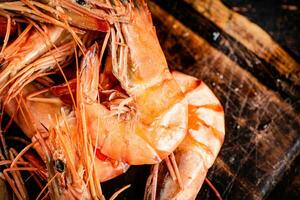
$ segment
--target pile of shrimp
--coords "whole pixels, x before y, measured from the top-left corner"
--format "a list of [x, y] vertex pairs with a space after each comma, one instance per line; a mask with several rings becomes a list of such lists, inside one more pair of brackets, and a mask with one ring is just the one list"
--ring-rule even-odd
[[[0, 159], [0, 179], [6, 183], [14, 198], [21, 200], [32, 198], [26, 188], [22, 173], [27, 172], [41, 190], [35, 199], [105, 199], [101, 187], [101, 183], [114, 178], [126, 172], [131, 165], [153, 165], [145, 187], [144, 199], [195, 199], [205, 179], [208, 170], [213, 164], [221, 148], [224, 138], [224, 114], [222, 106], [211, 90], [200, 79], [174, 71], [170, 71], [156, 35], [149, 10], [144, 0], [22, 0], [0, 2], [0, 35], [1, 41], [0, 64], [1, 138]], [[16, 124], [26, 136], [10, 137], [8, 131], [11, 124]], [[10, 141], [25, 143], [24, 149], [17, 150], [9, 145]], [[110, 199], [114, 199], [130, 185], [117, 191]], [[10, 120], [2, 121], [4, 115], [8, 115]]]

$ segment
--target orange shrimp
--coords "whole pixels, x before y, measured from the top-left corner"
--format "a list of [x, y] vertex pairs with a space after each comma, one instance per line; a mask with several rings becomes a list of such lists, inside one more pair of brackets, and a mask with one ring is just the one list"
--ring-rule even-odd
[[[223, 142], [225, 133], [224, 120], [224, 114], [222, 106], [211, 90], [201, 81], [193, 77], [177, 72], [173, 72], [172, 74], [178, 83], [181, 89], [185, 93], [185, 98], [189, 105], [188, 133], [183, 141], [174, 152], [180, 176], [178, 177], [180, 181], [174, 181], [174, 176], [173, 178], [161, 164], [158, 175], [158, 186], [156, 196], [151, 190], [146, 192], [146, 199], [153, 199], [153, 194], [158, 199], [195, 199], [202, 185], [208, 170], [214, 162], [219, 152]], [[178, 182], [182, 182], [179, 185]]]
[[[100, 66], [85, 65], [81, 67], [82, 71], [81, 82], [85, 107], [87, 130], [90, 134], [96, 146], [100, 149], [101, 153], [113, 159], [131, 164], [150, 164], [157, 163], [168, 156], [181, 143], [185, 136], [187, 127], [187, 117], [188, 106], [183, 98], [184, 96], [175, 80], [169, 71], [165, 58], [158, 41], [147, 6], [142, 2], [136, 7], [131, 4], [115, 1], [115, 5], [121, 7], [128, 7], [128, 16], [132, 17], [129, 23], [115, 22], [110, 30], [112, 65], [112, 71], [114, 75], [119, 81], [121, 86], [129, 97], [118, 103], [118, 109], [114, 110], [109, 109], [97, 101], [97, 93], [92, 92], [98, 87], [99, 74], [94, 72], [98, 72]], [[84, 65], [89, 62], [83, 62]], [[119, 115], [125, 115], [123, 118]]]
[[42, 77], [49, 73], [56, 71], [62, 68], [70, 62], [70, 58], [74, 51], [74, 42], [72, 41], [63, 44], [49, 51], [33, 62], [23, 67], [12, 77], [6, 82], [2, 88], [0, 88], [0, 94], [3, 90], [7, 91], [0, 96], [4, 96], [4, 104], [9, 101], [17, 95], [22, 90], [25, 85], [34, 80], [42, 76]]
[[[105, 181], [125, 172], [130, 165], [115, 161], [104, 156], [95, 150], [92, 144], [88, 144], [88, 153], [83, 153], [83, 143], [78, 135], [82, 135], [78, 131], [77, 120], [71, 107], [66, 106], [60, 99], [48, 93], [40, 94], [37, 99], [31, 98], [25, 98], [29, 95], [43, 89], [42, 85], [30, 83], [23, 88], [22, 93], [22, 97], [11, 100], [5, 106], [5, 111], [10, 115], [27, 136], [33, 140], [33, 146], [41, 156], [46, 163], [50, 190], [50, 193], [54, 195], [53, 199], [70, 198], [80, 198], [90, 194], [90, 198], [95, 198], [101, 196], [101, 190], [99, 186], [100, 181]], [[63, 165], [64, 170], [60, 173], [60, 169], [56, 169], [55, 162], [59, 162], [58, 165]], [[88, 184], [91, 180], [94, 184]], [[47, 98], [49, 102], [45, 101]]]
[[85, 1], [77, 3], [71, 0], [64, 0], [58, 1], [52, 0], [34, 1], [22, 0], [24, 1], [2, 2], [0, 4], [0, 8], [8, 11], [12, 11], [21, 13], [21, 14], [34, 20], [37, 20], [41, 22], [51, 23], [55, 25], [63, 28], [68, 29], [69, 24], [78, 28], [83, 29], [96, 31], [107, 32], [109, 28], [109, 24], [108, 22], [112, 18], [102, 9], [98, 9], [94, 7], [89, 6], [85, 6]]
[[39, 30], [35, 29], [33, 30], [32, 25], [28, 25], [28, 26], [18, 38], [11, 44], [0, 53], [0, 59], [2, 62], [2, 68], [0, 74], [0, 93], [2, 93], [5, 88], [7, 81], [15, 76], [25, 66], [32, 63], [32, 62], [52, 48], [56, 43], [63, 41], [68, 41], [68, 36], [65, 31], [61, 28], [53, 26], [43, 26], [44, 30]]

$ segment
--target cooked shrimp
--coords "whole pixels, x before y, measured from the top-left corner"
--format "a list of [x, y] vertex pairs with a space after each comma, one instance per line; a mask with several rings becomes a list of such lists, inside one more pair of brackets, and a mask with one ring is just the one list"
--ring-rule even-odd
[[1, 87], [0, 88], [0, 93], [5, 90], [7, 91], [2, 95], [4, 100], [4, 104], [9, 101], [13, 98], [16, 97], [26, 84], [42, 76], [42, 78], [45, 74], [56, 71], [62, 68], [67, 64], [69, 64], [71, 56], [74, 51], [74, 42], [72, 41], [61, 45], [50, 51], [46, 53], [39, 58], [33, 62], [23, 67]]
[[105, 13], [104, 9], [98, 9], [94, 7], [82, 5], [86, 3], [77, 3], [71, 0], [67, 0], [59, 1], [52, 0], [34, 1], [22, 0], [24, 1], [2, 2], [0, 4], [0, 8], [8, 11], [21, 13], [23, 15], [35, 20], [42, 22], [50, 23], [63, 28], [68, 29], [69, 24], [77, 27], [83, 29], [96, 31], [107, 32], [109, 28], [108, 20], [111, 20], [109, 15]]
[[[77, 120], [70, 106], [65, 107], [63, 102], [58, 98], [50, 94], [40, 94], [36, 101], [34, 98], [25, 98], [29, 95], [43, 89], [39, 84], [30, 83], [22, 89], [22, 96], [18, 101], [16, 97], [5, 105], [5, 111], [9, 114], [28, 137], [33, 139], [34, 147], [46, 163], [49, 175], [48, 180], [50, 181], [51, 177], [56, 180], [51, 187], [55, 187], [52, 192], [59, 191], [54, 199], [59, 199], [63, 197], [62, 195], [73, 195], [79, 198], [90, 193], [91, 198], [97, 196], [95, 192], [96, 189], [91, 190], [91, 187], [98, 187], [99, 192], [99, 181], [105, 181], [125, 172], [128, 169], [129, 165], [116, 161], [105, 156], [96, 151], [91, 143], [89, 146], [89, 154], [84, 154], [82, 150], [82, 141], [78, 138], [80, 134], [77, 127]], [[53, 164], [57, 159], [62, 161], [67, 173], [57, 173]], [[93, 173], [87, 170], [86, 165], [88, 164]], [[95, 183], [86, 185], [90, 179]], [[38, 142], [34, 142], [44, 140], [44, 143]], [[63, 180], [68, 180], [69, 182], [64, 183]], [[91, 156], [87, 160], [86, 156]], [[77, 194], [73, 193], [76, 189]], [[39, 98], [44, 100], [39, 101]], [[45, 101], [47, 98], [49, 102]]]
[[58, 27], [52, 26], [44, 26], [44, 31], [35, 29], [33, 31], [32, 25], [29, 25], [19, 37], [0, 54], [0, 60], [2, 60], [2, 68], [0, 74], [0, 85], [1, 91], [8, 80], [17, 74], [25, 65], [29, 64], [52, 48], [54, 45], [63, 40], [65, 41], [69, 39], [64, 29]]
[[99, 71], [99, 65], [93, 66], [84, 65], [81, 68], [85, 70], [89, 70], [81, 80], [86, 101], [85, 104], [87, 125], [87, 130], [91, 135], [96, 146], [100, 149], [101, 153], [113, 159], [131, 164], [151, 164], [159, 162], [170, 154], [181, 143], [185, 136], [187, 125], [187, 112], [188, 108], [181, 91], [178, 85], [168, 69], [167, 63], [158, 41], [151, 19], [150, 14], [144, 2], [137, 2], [137, 8], [131, 4], [115, 1], [115, 5], [128, 7], [128, 14], [131, 18], [130, 23], [116, 22], [110, 30], [112, 63], [112, 71], [114, 75], [120, 82], [121, 86], [127, 94], [128, 98], [119, 103], [119, 110], [128, 110], [125, 118], [120, 119], [120, 113], [110, 110], [96, 100], [97, 94], [92, 92], [97, 90], [96, 89], [99, 78], [97, 73], [91, 73]]
[[[201, 81], [193, 77], [177, 72], [173, 72], [172, 74], [178, 83], [181, 89], [185, 93], [185, 98], [189, 105], [188, 133], [184, 140], [174, 152], [182, 184], [182, 189], [167, 170], [162, 164], [158, 174], [158, 186], [156, 195], [156, 199], [182, 199], [186, 200], [191, 199], [195, 199], [202, 185], [208, 170], [211, 167], [219, 152], [223, 142], [225, 133], [224, 122], [224, 114], [222, 106], [211, 90]], [[151, 192], [146, 194], [146, 199], [150, 199], [153, 195]]]

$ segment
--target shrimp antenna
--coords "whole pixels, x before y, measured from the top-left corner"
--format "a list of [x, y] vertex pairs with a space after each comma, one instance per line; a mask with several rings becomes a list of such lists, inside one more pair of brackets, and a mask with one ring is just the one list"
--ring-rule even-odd
[[111, 196], [109, 200], [115, 200], [120, 194], [131, 186], [130, 184], [128, 185], [127, 185], [117, 191]]
[[[34, 11], [36, 15], [41, 17], [47, 19], [54, 24], [64, 28], [69, 31], [78, 45], [84, 55], [85, 49], [85, 48], [81, 40], [67, 22], [66, 19], [62, 18], [65, 21], [61, 22], [43, 13], [36, 8], [35, 5], [41, 5], [37, 2], [36, 1], [34, 5], [33, 2], [31, 2], [27, 0], [21, 0], [22, 2], [28, 6]], [[50, 8], [52, 7], [46, 7], [49, 8], [53, 12], [54, 9]], [[43, 5], [43, 9], [44, 8], [47, 6]]]
[[205, 181], [208, 185], [213, 191], [218, 199], [218, 200], [222, 200], [222, 198], [219, 192], [218, 191], [211, 182], [208, 178], [205, 178]]
[[24, 147], [18, 155], [17, 155], [13, 161], [10, 166], [11, 168], [15, 166], [15, 165], [21, 157], [22, 156], [32, 147], [39, 141], [35, 141], [33, 142], [25, 147], [25, 149]]
[[36, 200], [38, 200], [45, 191], [50, 185], [51, 183], [52, 185], [52, 183], [59, 174], [58, 171], [47, 183], [41, 191], [36, 198]]

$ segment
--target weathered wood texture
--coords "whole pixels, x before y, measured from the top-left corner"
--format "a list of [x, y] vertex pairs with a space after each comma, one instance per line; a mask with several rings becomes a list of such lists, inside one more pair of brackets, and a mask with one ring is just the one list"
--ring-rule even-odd
[[278, 199], [282, 199], [293, 200], [300, 199], [300, 157], [298, 156], [294, 163], [291, 166], [284, 174], [284, 178], [277, 185], [268, 198], [268, 200]]
[[264, 31], [256, 25], [248, 20], [244, 17], [228, 9], [218, 0], [205, 0], [201, 1], [185, 0], [174, 1], [168, 0], [157, 0], [156, 2], [171, 14], [200, 36], [204, 38], [209, 44], [221, 51], [240, 66], [251, 73], [261, 82], [269, 88], [280, 93], [284, 99], [289, 99], [295, 108], [299, 109], [300, 91], [299, 85], [300, 77], [299, 73], [300, 67], [298, 63], [290, 56]]
[[[202, 35], [186, 27], [175, 18], [152, 3], [151, 7], [161, 43], [171, 68], [193, 75], [205, 81], [214, 91], [225, 107], [227, 135], [221, 153], [214, 166], [210, 171], [209, 176], [222, 195], [224, 199], [264, 199], [273, 189], [293, 160], [299, 154], [300, 144], [299, 130], [300, 130], [299, 116], [290, 104], [286, 102], [275, 92], [266, 86], [234, 60], [218, 47], [225, 43], [227, 39], [216, 46], [209, 42], [207, 36], [213, 37], [214, 30], [207, 30], [207, 26], [203, 26], [199, 31], [206, 32], [213, 31]], [[245, 51], [250, 52], [249, 57], [243, 59], [253, 61], [258, 56], [247, 49], [236, 48], [232, 45], [228, 46], [232, 54]], [[209, 198], [203, 189], [199, 195], [199, 199]], [[201, 18], [197, 18], [197, 24], [201, 24]], [[274, 79], [267, 74], [263, 74], [264, 77]]]
[[228, 34], [247, 48], [253, 52], [260, 58], [273, 65], [278, 72], [284, 76], [288, 77], [296, 83], [299, 84], [300, 78], [299, 74], [300, 70], [300, 65], [276, 43], [271, 37], [271, 36], [258, 26], [250, 21], [245, 17], [235, 12], [224, 6], [222, 2], [218, 0], [185, 0], [188, 4], [192, 6], [194, 9], [207, 18]]
[[223, 0], [223, 3], [227, 5], [231, 9], [246, 17], [251, 21], [259, 26], [269, 34], [277, 42], [295, 59], [299, 62], [300, 60], [300, 42], [299, 37], [300, 27], [300, 0], [262, 0], [258, 1], [248, 0]]

